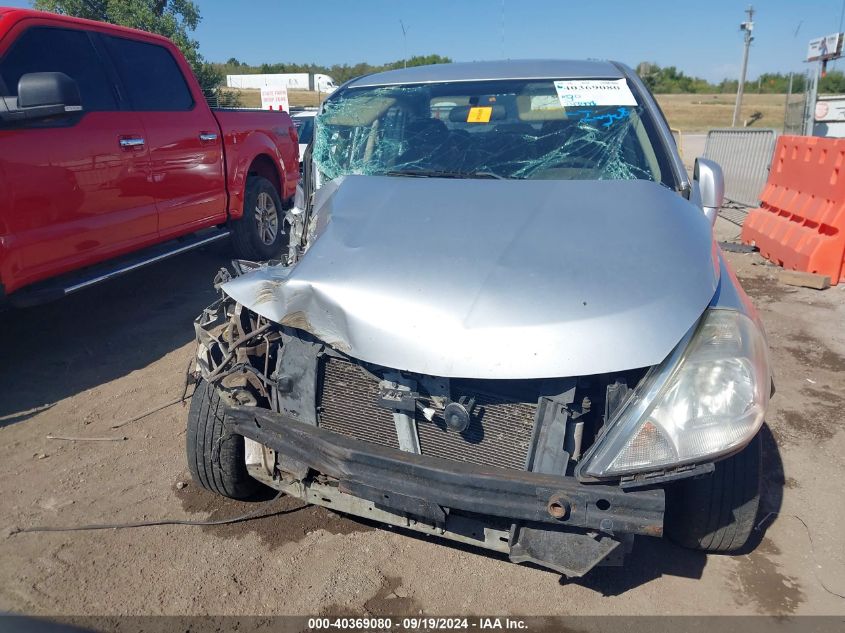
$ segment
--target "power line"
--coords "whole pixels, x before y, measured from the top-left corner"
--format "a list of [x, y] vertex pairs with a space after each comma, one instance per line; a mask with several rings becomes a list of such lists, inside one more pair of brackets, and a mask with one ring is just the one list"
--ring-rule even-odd
[[845, 0], [843, 0], [840, 15], [839, 25], [838, 32], [842, 33], [843, 25], [843, 21], [845, 21]]
[[[843, 23], [845, 20], [845, 0], [843, 0], [841, 9], [840, 14], [839, 24], [837, 33], [842, 33], [843, 29]], [[838, 60], [834, 60], [833, 62], [834, 66]]]
[[408, 30], [401, 19], [399, 20], [403, 36], [403, 67], [407, 69], [407, 32]]

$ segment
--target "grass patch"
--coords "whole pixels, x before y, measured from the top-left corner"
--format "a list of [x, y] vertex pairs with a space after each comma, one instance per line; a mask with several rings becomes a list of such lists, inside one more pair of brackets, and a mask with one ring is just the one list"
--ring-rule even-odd
[[[735, 103], [735, 95], [727, 94], [657, 94], [656, 98], [672, 127], [687, 132], [703, 132], [715, 128], [730, 127]], [[774, 128], [779, 131], [783, 129], [785, 101], [786, 95], [780, 94], [746, 94], [743, 99], [743, 106], [741, 111], [740, 124], [749, 118], [755, 112], [760, 112], [763, 116], [753, 124], [753, 128]]]

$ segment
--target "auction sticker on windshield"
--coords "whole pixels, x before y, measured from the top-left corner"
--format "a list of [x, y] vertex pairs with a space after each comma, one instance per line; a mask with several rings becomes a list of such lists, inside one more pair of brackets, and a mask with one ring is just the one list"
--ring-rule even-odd
[[625, 79], [616, 80], [565, 80], [555, 81], [554, 85], [562, 107], [603, 106], [637, 106], [637, 102]]
[[492, 113], [492, 107], [471, 107], [468, 112], [467, 123], [489, 123]]

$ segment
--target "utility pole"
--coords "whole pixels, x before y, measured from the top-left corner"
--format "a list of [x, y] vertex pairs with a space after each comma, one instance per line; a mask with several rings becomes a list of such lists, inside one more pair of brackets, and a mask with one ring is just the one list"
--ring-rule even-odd
[[754, 11], [753, 6], [749, 6], [746, 11], [748, 17], [747, 21], [740, 24], [740, 30], [744, 31], [744, 48], [743, 59], [740, 76], [738, 84], [735, 108], [733, 115], [732, 127], [736, 127], [739, 119], [744, 91], [749, 53], [750, 46], [753, 39], [752, 33], [753, 29], [753, 19]]
[[815, 107], [818, 96], [818, 87], [821, 75], [823, 61], [819, 61], [816, 65], [815, 70], [811, 72], [810, 81], [810, 86], [805, 107], [805, 116], [804, 135], [809, 136], [813, 136], [814, 120], [814, 115]]

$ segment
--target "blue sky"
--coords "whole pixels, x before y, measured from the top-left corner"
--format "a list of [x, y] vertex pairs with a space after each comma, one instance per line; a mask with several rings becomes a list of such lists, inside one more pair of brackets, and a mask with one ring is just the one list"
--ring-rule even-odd
[[[224, 61], [231, 57], [253, 64], [272, 61], [315, 62], [321, 64], [392, 61], [404, 57], [400, 19], [407, 25], [407, 55], [437, 53], [462, 61], [489, 59], [546, 57], [569, 58], [611, 58], [633, 65], [644, 60], [676, 66], [688, 73], [713, 81], [738, 76], [742, 52], [742, 36], [738, 27], [745, 18], [746, 0], [709, 0], [701, 3], [682, 0], [571, 2], [560, 0], [504, 0], [505, 37], [502, 43], [502, 0], [309, 0], [199, 0], [203, 21], [195, 33], [204, 56], [211, 61]], [[808, 39], [838, 31], [843, 0], [758, 0], [755, 4], [755, 37], [750, 56], [749, 77], [768, 71], [803, 70]], [[27, 6], [26, 0], [0, 0], [0, 4]]]

